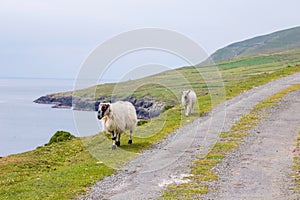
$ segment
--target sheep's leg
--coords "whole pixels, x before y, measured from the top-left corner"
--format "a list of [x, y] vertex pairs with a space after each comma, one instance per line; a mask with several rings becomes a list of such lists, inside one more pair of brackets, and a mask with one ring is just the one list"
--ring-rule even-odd
[[185, 116], [188, 116], [188, 106], [186, 104], [185, 109]]
[[130, 136], [128, 143], [128, 144], [132, 144], [132, 135], [133, 131], [131, 129], [130, 131], [130, 135], [129, 138]]
[[116, 137], [114, 132], [110, 133], [112, 134], [112, 139], [113, 143], [112, 146], [112, 150], [115, 150], [116, 148]]
[[194, 105], [196, 104], [192, 104], [191, 107], [191, 114], [193, 114], [194, 110]]
[[190, 109], [190, 113], [193, 114], [194, 108], [194, 104], [192, 104]]
[[117, 133], [117, 140], [115, 144], [118, 146], [120, 146], [120, 138], [121, 134], [119, 133]]
[[187, 105], [186, 110], [185, 116], [188, 117], [190, 111], [190, 107], [188, 106]]

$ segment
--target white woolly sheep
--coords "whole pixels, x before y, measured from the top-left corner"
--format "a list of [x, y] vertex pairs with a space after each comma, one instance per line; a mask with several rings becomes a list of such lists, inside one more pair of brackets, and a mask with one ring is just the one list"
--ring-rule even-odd
[[135, 107], [129, 102], [121, 101], [116, 102], [111, 104], [109, 103], [102, 103], [99, 105], [98, 114], [98, 119], [103, 121], [104, 129], [104, 131], [111, 133], [113, 142], [112, 149], [116, 149], [116, 146], [120, 146], [120, 139], [121, 135], [125, 130], [129, 130], [130, 132], [130, 137], [128, 143], [128, 144], [132, 144], [132, 135], [134, 130], [135, 130], [137, 122], [137, 117]]
[[189, 116], [188, 115], [193, 113], [195, 102], [196, 104], [196, 96], [195, 92], [191, 90], [186, 90], [188, 91], [183, 91], [182, 93], [182, 97], [181, 102], [182, 100], [182, 106], [184, 107], [185, 111], [185, 116]]

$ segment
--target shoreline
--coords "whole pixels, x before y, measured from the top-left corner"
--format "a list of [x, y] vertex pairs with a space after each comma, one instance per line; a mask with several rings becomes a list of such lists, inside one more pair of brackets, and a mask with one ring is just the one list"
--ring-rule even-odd
[[[100, 103], [100, 101], [95, 101], [87, 100], [82, 98], [69, 96], [60, 96], [56, 94], [52, 94], [48, 95], [42, 96], [32, 102], [34, 102], [40, 104], [45, 104], [54, 105], [50, 107], [52, 108], [56, 108], [60, 109], [62, 108], [67, 109], [71, 109], [81, 111], [96, 111], [98, 110], [98, 106]], [[128, 101], [132, 103], [133, 104], [135, 108], [137, 113], [138, 119], [147, 120], [159, 116], [166, 108], [166, 103], [161, 101], [154, 100], [149, 98], [145, 98], [139, 99], [132, 97], [128, 97], [124, 99], [124, 101]], [[109, 97], [102, 97], [98, 99], [106, 99]]]

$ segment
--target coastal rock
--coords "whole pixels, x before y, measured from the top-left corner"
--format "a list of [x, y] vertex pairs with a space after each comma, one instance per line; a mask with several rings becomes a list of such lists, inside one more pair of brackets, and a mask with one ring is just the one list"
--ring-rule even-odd
[[47, 96], [43, 96], [33, 101], [36, 103], [43, 104], [56, 104], [52, 107], [58, 108], [62, 107], [67, 108], [71, 108], [72, 106], [72, 96], [60, 97], [56, 97], [48, 95]]
[[[101, 100], [104, 100], [108, 98], [104, 97], [101, 97], [97, 98], [97, 101], [95, 101], [84, 99], [77, 97], [67, 96], [59, 97], [61, 96], [47, 95], [39, 98], [34, 101], [35, 103], [44, 104], [55, 104], [51, 107], [54, 108], [71, 108], [75, 110], [92, 111], [97, 111]], [[163, 110], [166, 104], [164, 102], [158, 101], [153, 98], [144, 98], [138, 99], [134, 97], [131, 96], [123, 99], [122, 100], [131, 102], [135, 107], [137, 112], [137, 115], [139, 119], [149, 119], [158, 116]]]
[[165, 106], [165, 103], [163, 102], [157, 101], [153, 98], [144, 98], [138, 99], [134, 97], [131, 96], [124, 99], [122, 100], [124, 101], [128, 101], [132, 103], [134, 105], [137, 112], [137, 117], [140, 119], [149, 119], [157, 116], [161, 113]]

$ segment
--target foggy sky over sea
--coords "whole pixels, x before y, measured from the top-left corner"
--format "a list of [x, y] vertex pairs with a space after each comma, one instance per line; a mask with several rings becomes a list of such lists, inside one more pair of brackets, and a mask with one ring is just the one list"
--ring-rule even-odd
[[[151, 27], [173, 30], [187, 36], [199, 44], [209, 55], [218, 49], [231, 43], [299, 25], [298, 11], [300, 4], [299, 0], [288, 0], [284, 1], [278, 0], [248, 0], [242, 1], [228, 0], [176, 1], [170, 0], [160, 1], [156, 0], [150, 1], [127, 0], [123, 1], [70, 0], [56, 1], [45, 0], [41, 1], [35, 0], [1, 0], [0, 5], [0, 25], [1, 29], [0, 44], [0, 62], [1, 72], [0, 77], [68, 78], [74, 79], [78, 73], [81, 65], [91, 52], [98, 45], [120, 33], [140, 28]], [[183, 66], [185, 62], [177, 58], [166, 55], [150, 52], [143, 56], [139, 54], [120, 61], [105, 78], [110, 79], [118, 79], [122, 74], [138, 64], [147, 64], [151, 62], [151, 58], [155, 57], [157, 61], [171, 68]], [[146, 63], [131, 62], [144, 59]]]

